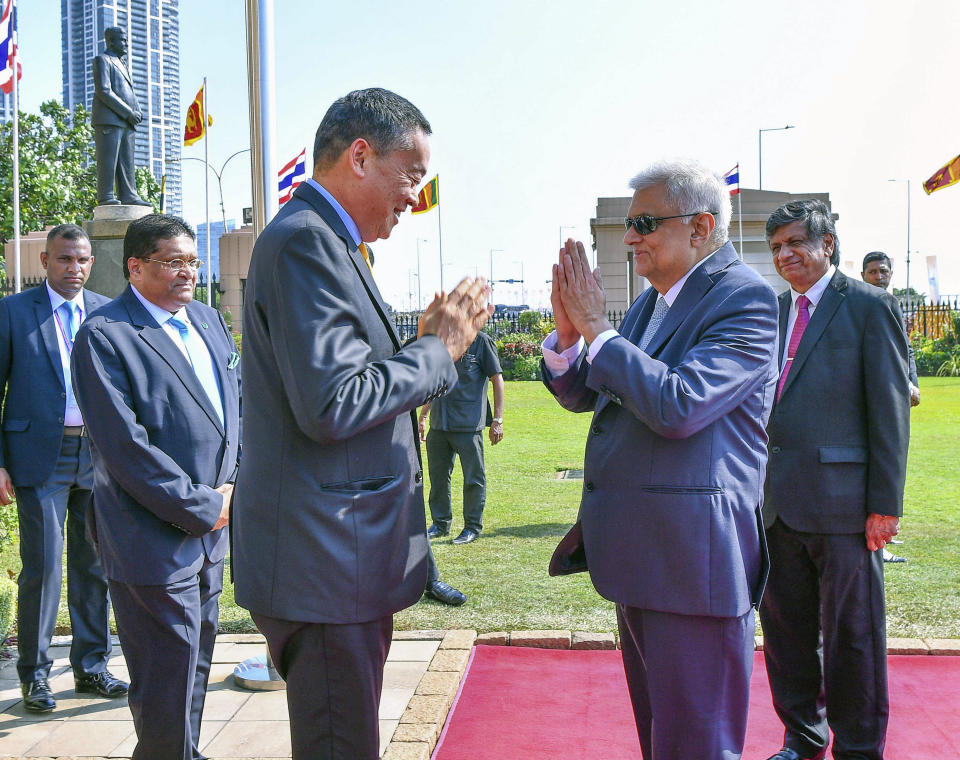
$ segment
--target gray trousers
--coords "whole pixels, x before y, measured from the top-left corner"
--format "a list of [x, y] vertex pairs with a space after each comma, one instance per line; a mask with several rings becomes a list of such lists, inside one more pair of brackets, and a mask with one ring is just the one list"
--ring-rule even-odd
[[485, 504], [486, 486], [482, 432], [451, 432], [430, 428], [426, 438], [426, 447], [430, 480], [429, 505], [433, 523], [448, 532], [452, 519], [451, 479], [455, 460], [459, 454], [463, 475], [463, 505], [464, 527], [478, 532], [482, 531], [482, 518]]
[[94, 547], [86, 535], [86, 519], [93, 508], [91, 491], [93, 475], [87, 438], [64, 436], [54, 472], [41, 487], [16, 487], [22, 569], [18, 578], [18, 674], [22, 683], [48, 676], [52, 663], [47, 651], [55, 628], [61, 593], [64, 534], [66, 526], [67, 544], [68, 606], [73, 635], [70, 654], [71, 665], [76, 674], [95, 674], [103, 671], [111, 652], [107, 584]]

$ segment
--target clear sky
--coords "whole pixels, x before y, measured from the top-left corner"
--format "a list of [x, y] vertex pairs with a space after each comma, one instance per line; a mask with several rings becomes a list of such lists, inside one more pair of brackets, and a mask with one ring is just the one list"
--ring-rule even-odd
[[[648, 162], [665, 157], [693, 157], [722, 173], [739, 161], [742, 187], [758, 187], [758, 129], [794, 124], [796, 129], [763, 135], [764, 189], [829, 192], [838, 221], [842, 260], [860, 261], [867, 250], [882, 249], [894, 258], [894, 286], [906, 283], [906, 184], [890, 178], [911, 179], [911, 285], [926, 290], [926, 256], [938, 256], [941, 294], [960, 294], [960, 184], [926, 197], [921, 183], [960, 152], [960, 99], [955, 95], [960, 53], [951, 36], [960, 26], [960, 3], [950, 0], [916, 2], [812, 0], [798, 3], [613, 0], [533, 2], [521, 0], [416, 4], [389, 2], [318, 3], [314, 0], [275, 0], [278, 167], [312, 144], [314, 131], [330, 102], [350, 90], [371, 85], [391, 88], [419, 105], [434, 127], [430, 176], [439, 172], [445, 288], [464, 274], [489, 274], [491, 248], [495, 279], [525, 277], [527, 303], [542, 301], [562, 234], [588, 240], [598, 196], [628, 195], [627, 180]], [[249, 146], [244, 3], [240, 0], [181, 0], [181, 103], [184, 114], [204, 75], [209, 81], [210, 162], [218, 169], [230, 154]], [[424, 300], [440, 283], [438, 212], [404, 217], [391, 238], [375, 245], [377, 282], [392, 305], [405, 309], [415, 288], [419, 237]], [[23, 108], [33, 111], [42, 100], [61, 97], [60, 0], [19, 1]], [[251, 198], [247, 154], [234, 158], [223, 173], [227, 217], [238, 217]], [[204, 221], [203, 165], [183, 163], [185, 217], [195, 223]], [[519, 302], [519, 287], [503, 284], [495, 291], [495, 302]], [[212, 181], [211, 214], [217, 219], [219, 201]], [[199, 142], [183, 155], [203, 157]]]

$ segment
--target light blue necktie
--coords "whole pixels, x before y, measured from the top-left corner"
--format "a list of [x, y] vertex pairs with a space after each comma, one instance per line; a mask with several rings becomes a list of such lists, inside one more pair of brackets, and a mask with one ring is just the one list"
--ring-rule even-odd
[[652, 315], [638, 345], [641, 350], [645, 350], [665, 318], [670, 308], [662, 295], [658, 295]]
[[214, 370], [211, 356], [204, 342], [195, 330], [191, 330], [187, 323], [173, 316], [169, 321], [178, 331], [185, 346], [195, 373], [218, 416], [223, 425], [224, 420], [223, 415], [223, 405], [220, 393], [219, 383]]
[[72, 378], [69, 358], [80, 323], [80, 310], [78, 305], [71, 301], [65, 301], [57, 308], [64, 333], [64, 341], [67, 351], [67, 360], [63, 365], [63, 371], [66, 395], [66, 410], [75, 409], [79, 412], [72, 385]]

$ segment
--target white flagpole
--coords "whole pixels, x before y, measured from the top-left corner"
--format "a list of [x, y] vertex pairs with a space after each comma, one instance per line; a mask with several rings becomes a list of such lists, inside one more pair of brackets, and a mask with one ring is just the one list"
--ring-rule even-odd
[[742, 214], [742, 190], [739, 186], [739, 163], [737, 164], [738, 186], [738, 220], [740, 244], [740, 259], [744, 260], [743, 241]]
[[[12, 132], [13, 168], [13, 214], [15, 289], [15, 293], [19, 293], [22, 288], [21, 265], [20, 234], [21, 221], [20, 216], [20, 192], [19, 183], [20, 179], [19, 162], [19, 117], [18, 94], [18, 45], [14, 42], [12, 66]], [[11, 15], [16, 13], [15, 0], [13, 0], [10, 9]], [[12, 15], [9, 23], [13, 24], [16, 16]]]
[[206, 300], [208, 306], [212, 306], [212, 279], [211, 256], [211, 239], [212, 231], [210, 227], [209, 194], [209, 168], [208, 145], [208, 115], [207, 80], [205, 76], [203, 80], [202, 125], [204, 132], [204, 139], [205, 185], [206, 236], [206, 261], [207, 275]]

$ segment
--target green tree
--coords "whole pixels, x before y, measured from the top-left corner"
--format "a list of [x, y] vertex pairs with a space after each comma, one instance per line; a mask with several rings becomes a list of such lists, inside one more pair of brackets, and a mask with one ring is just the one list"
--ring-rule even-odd
[[[88, 113], [80, 106], [73, 115], [54, 99], [41, 104], [39, 114], [19, 113], [20, 193], [21, 233], [43, 229], [47, 226], [66, 222], [77, 223], [90, 218], [96, 202], [96, 180], [91, 128]], [[0, 124], [0, 235], [4, 242], [13, 236], [12, 123]]]
[[138, 193], [142, 199], [149, 201], [153, 205], [154, 213], [159, 213], [160, 205], [160, 184], [147, 167], [137, 167], [135, 171], [136, 182]]

